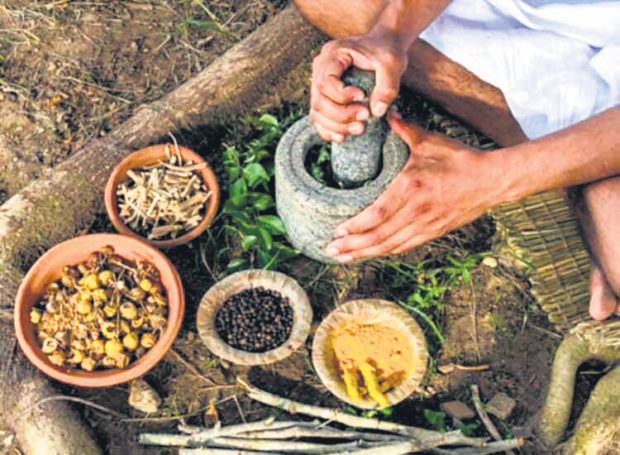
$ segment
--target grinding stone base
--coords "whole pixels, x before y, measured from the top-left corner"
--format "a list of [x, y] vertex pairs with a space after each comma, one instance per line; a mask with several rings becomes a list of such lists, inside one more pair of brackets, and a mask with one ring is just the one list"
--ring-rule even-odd
[[341, 222], [353, 216], [372, 203], [379, 196], [402, 169], [409, 156], [408, 146], [394, 133], [388, 132], [383, 148], [383, 168], [376, 179], [359, 188], [351, 189], [339, 189], [329, 187], [317, 181], [307, 172], [304, 163], [307, 152], [314, 146], [323, 142], [312, 126], [309, 117], [304, 117], [293, 125], [285, 134], [278, 145], [275, 158], [276, 194], [276, 205], [278, 213], [285, 225], [290, 242], [306, 256], [325, 263], [334, 263], [333, 259], [324, 254], [325, 247], [332, 240], [335, 227]]

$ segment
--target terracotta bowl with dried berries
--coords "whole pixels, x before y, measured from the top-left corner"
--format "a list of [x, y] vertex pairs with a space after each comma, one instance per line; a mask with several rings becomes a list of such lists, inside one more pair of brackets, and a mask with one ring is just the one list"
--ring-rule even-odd
[[32, 364], [54, 379], [72, 385], [86, 387], [106, 387], [136, 379], [152, 368], [167, 352], [172, 345], [180, 328], [184, 311], [184, 293], [179, 275], [173, 265], [159, 250], [136, 238], [115, 234], [92, 234], [78, 237], [58, 244], [41, 256], [30, 269], [21, 283], [16, 296], [14, 319], [17, 340], [25, 355]]
[[148, 147], [134, 152], [118, 163], [108, 179], [104, 192], [105, 207], [110, 220], [119, 233], [140, 238], [159, 248], [169, 248], [189, 242], [201, 234], [209, 226], [216, 214], [219, 204], [219, 187], [215, 174], [203, 158], [188, 148], [174, 144], [162, 144]]

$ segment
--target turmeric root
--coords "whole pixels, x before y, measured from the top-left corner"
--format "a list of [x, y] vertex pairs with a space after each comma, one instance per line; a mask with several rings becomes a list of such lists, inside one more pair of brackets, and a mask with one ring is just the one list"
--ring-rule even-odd
[[361, 373], [368, 391], [368, 395], [382, 407], [385, 407], [389, 405], [389, 402], [385, 394], [382, 393], [378, 381], [375, 368], [368, 363], [364, 363], [360, 365], [360, 371]]

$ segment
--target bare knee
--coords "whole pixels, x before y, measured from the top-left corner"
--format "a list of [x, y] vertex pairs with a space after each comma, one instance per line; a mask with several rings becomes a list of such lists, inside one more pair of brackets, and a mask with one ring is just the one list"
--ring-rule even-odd
[[387, 2], [387, 0], [362, 0], [353, 2], [349, 0], [293, 0], [296, 6], [305, 18], [318, 28], [331, 37], [339, 39], [354, 35], [362, 35], [367, 33], [375, 23], [379, 15]]
[[586, 232], [589, 232], [588, 240], [598, 263], [604, 272], [609, 284], [617, 296], [620, 296], [620, 176], [616, 176], [587, 185], [584, 189], [584, 196], [588, 217], [582, 222], [591, 224], [585, 227]]

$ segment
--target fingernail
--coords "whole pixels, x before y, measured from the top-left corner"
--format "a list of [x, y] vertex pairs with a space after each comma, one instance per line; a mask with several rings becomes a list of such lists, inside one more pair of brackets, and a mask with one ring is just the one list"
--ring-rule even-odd
[[376, 117], [381, 117], [387, 112], [388, 106], [386, 103], [382, 102], [378, 102], [374, 105], [373, 110], [373, 115]]
[[363, 92], [356, 92], [356, 94], [354, 96], [354, 101], [359, 102], [363, 102], [365, 98], [365, 96]]
[[360, 123], [356, 123], [349, 125], [348, 128], [349, 133], [354, 134], [352, 135], [357, 135], [361, 134], [364, 130], [364, 128], [362, 124]]
[[399, 120], [402, 120], [402, 115], [397, 110], [393, 109], [392, 111], [391, 109], [391, 116]]
[[340, 143], [344, 141], [344, 136], [341, 134], [332, 134], [331, 139], [332, 137], [332, 142], [335, 142]]
[[325, 254], [328, 256], [334, 257], [338, 255], [339, 254], [339, 250], [333, 247], [327, 247], [325, 251]]
[[347, 235], [348, 235], [348, 231], [345, 228], [341, 227], [337, 227], [334, 232], [335, 236], [338, 237], [343, 237]]
[[367, 109], [362, 109], [357, 113], [355, 118], [359, 121], [363, 121], [367, 119], [369, 117], [369, 113]]
[[350, 255], [344, 255], [334, 258], [340, 263], [346, 263], [351, 262], [355, 259]]

